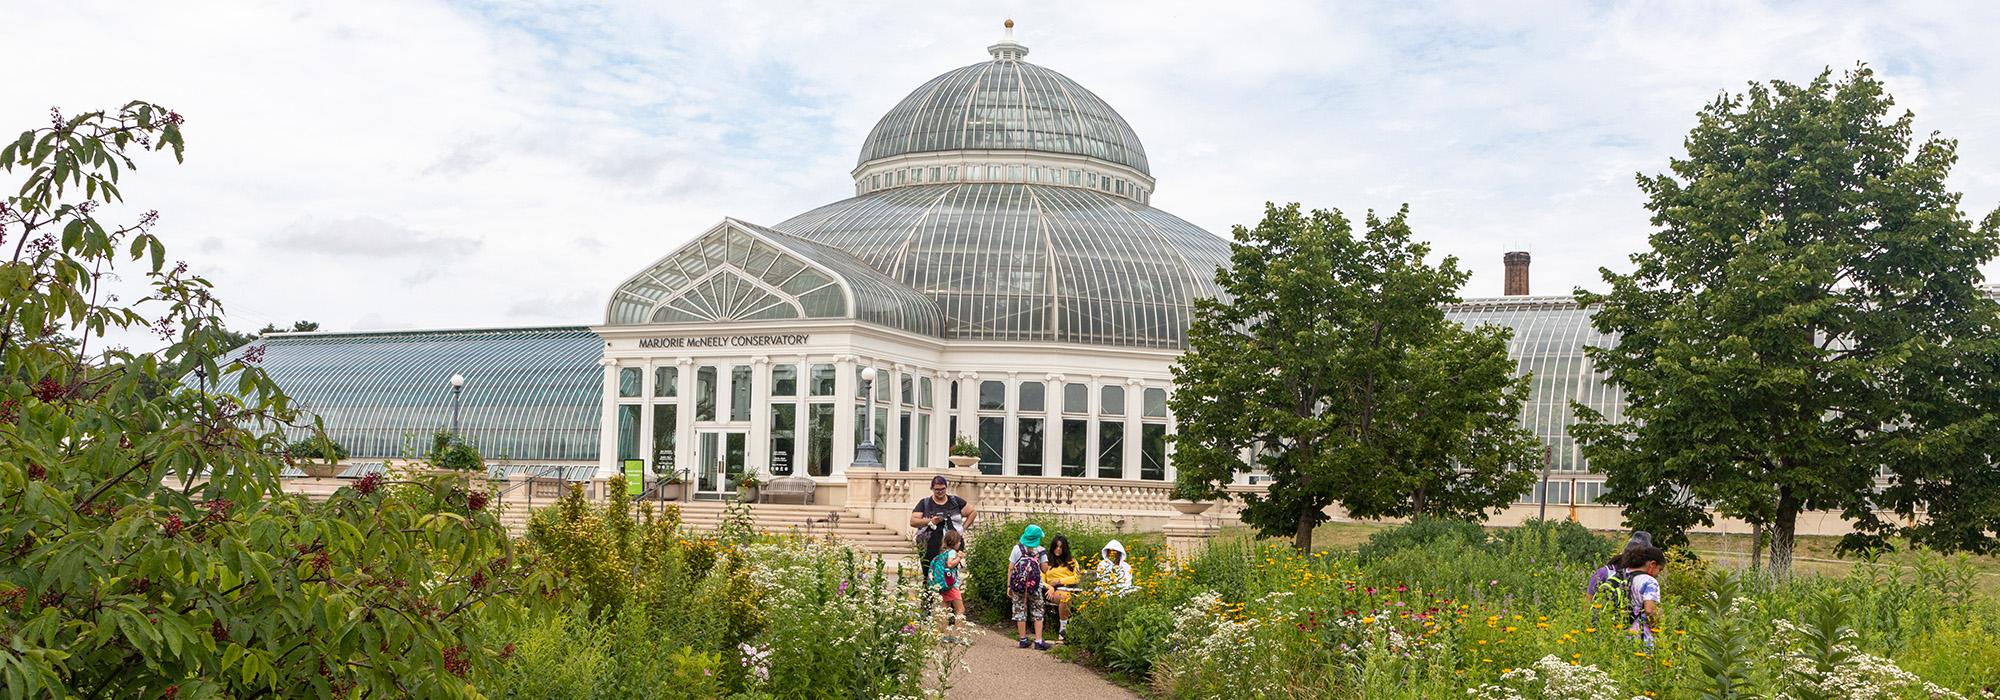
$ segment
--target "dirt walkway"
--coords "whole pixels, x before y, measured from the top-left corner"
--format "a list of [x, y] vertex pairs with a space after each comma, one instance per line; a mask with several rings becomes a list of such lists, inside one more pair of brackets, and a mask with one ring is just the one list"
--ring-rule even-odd
[[963, 656], [963, 667], [953, 674], [952, 687], [946, 696], [955, 700], [1000, 700], [1020, 698], [1075, 697], [1096, 700], [1139, 699], [1138, 695], [1106, 680], [1084, 667], [1058, 659], [1049, 652], [1018, 648], [1010, 625], [1005, 628], [979, 627], [971, 631], [973, 643]]

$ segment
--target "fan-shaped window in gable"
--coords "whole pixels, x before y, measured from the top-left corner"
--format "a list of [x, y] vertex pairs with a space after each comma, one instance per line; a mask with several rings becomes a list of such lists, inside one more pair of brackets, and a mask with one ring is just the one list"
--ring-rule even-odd
[[782, 249], [733, 228], [707, 235], [623, 285], [614, 296], [609, 321], [613, 323], [668, 323], [846, 317], [848, 312], [845, 293], [837, 280]]

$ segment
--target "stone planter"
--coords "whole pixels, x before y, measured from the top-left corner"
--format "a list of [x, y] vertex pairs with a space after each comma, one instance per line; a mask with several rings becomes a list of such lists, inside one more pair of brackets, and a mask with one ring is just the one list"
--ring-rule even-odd
[[309, 478], [318, 478], [323, 479], [336, 477], [345, 470], [347, 466], [336, 463], [312, 462], [303, 462], [294, 465]]
[[759, 486], [747, 486], [739, 485], [738, 490], [738, 499], [747, 503], [752, 503], [757, 502], [759, 491]]
[[686, 486], [686, 482], [678, 483], [671, 483], [661, 482], [659, 486], [659, 492], [661, 500], [666, 501], [678, 501], [682, 500]]
[[979, 457], [975, 456], [965, 456], [953, 455], [948, 457], [949, 463], [956, 468], [970, 468], [979, 463]]
[[1197, 516], [1211, 508], [1214, 503], [1207, 501], [1195, 501], [1180, 499], [1173, 499], [1168, 501], [1169, 505], [1182, 514], [1190, 516]]

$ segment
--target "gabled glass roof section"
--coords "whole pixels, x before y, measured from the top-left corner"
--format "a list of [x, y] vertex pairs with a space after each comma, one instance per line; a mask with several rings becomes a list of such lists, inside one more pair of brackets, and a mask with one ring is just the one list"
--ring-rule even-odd
[[1518, 296], [1469, 300], [1444, 307], [1447, 318], [1469, 327], [1495, 324], [1513, 329], [1508, 352], [1517, 364], [1517, 374], [1532, 375], [1529, 394], [1521, 412], [1520, 423], [1553, 449], [1553, 470], [1559, 472], [1588, 472], [1588, 465], [1567, 429], [1575, 422], [1571, 401], [1587, 405], [1614, 421], [1623, 420], [1624, 400], [1621, 391], [1598, 375], [1583, 350], [1587, 346], [1616, 346], [1617, 337], [1597, 332], [1590, 324], [1591, 311], [1578, 306], [1571, 297]]
[[943, 316], [933, 300], [893, 281], [844, 252], [731, 218], [622, 284], [614, 293], [607, 312], [607, 324], [622, 325], [825, 318], [852, 318], [935, 337], [943, 335]]
[[1194, 298], [1220, 294], [1213, 281], [1216, 268], [1229, 263], [1230, 243], [1170, 214], [1121, 197], [1079, 188], [1002, 183], [909, 186], [875, 192], [821, 207], [774, 226], [779, 231], [847, 253], [887, 277], [936, 300], [948, 322], [948, 337], [959, 339], [1061, 342], [1133, 347], [1182, 348]]
[[[603, 340], [585, 326], [448, 331], [272, 334], [255, 342], [265, 347], [261, 366], [304, 412], [323, 418], [330, 436], [348, 449], [352, 458], [404, 458], [428, 447], [431, 432], [451, 427], [453, 400], [449, 377], [460, 373], [468, 379], [460, 394], [460, 430], [489, 460], [536, 461], [593, 461], [597, 460], [603, 371], [597, 362], [603, 355]], [[239, 357], [248, 346], [233, 351], [227, 359]]]
[[989, 48], [994, 60], [952, 70], [920, 86], [882, 117], [863, 143], [858, 165], [897, 155], [965, 150], [1020, 150], [1085, 156], [1119, 164], [1150, 176], [1146, 153], [1134, 130], [1113, 108], [1095, 94], [1060, 73], [1021, 60], [1028, 50], [1009, 39]]

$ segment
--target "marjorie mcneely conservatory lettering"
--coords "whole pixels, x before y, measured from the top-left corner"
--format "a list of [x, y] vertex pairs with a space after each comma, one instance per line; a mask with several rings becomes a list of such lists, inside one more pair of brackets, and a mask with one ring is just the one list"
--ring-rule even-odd
[[638, 347], [643, 348], [718, 347], [745, 347], [802, 345], [809, 341], [810, 336], [805, 334], [760, 334], [752, 335], [678, 337], [660, 337], [640, 339], [637, 343]]

